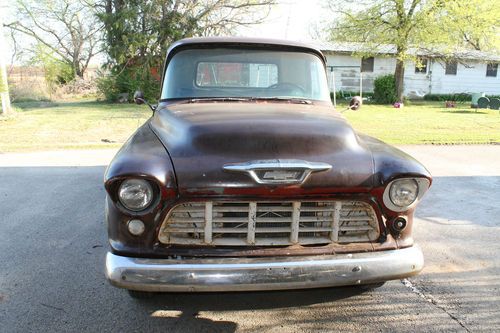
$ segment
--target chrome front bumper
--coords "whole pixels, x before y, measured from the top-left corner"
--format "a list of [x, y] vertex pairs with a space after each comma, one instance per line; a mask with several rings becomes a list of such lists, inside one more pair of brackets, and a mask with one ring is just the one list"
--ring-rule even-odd
[[142, 291], [177, 292], [249, 291], [262, 290], [296, 289], [366, 284], [407, 277], [418, 273], [424, 267], [423, 255], [418, 245], [404, 249], [363, 253], [298, 257], [250, 258], [188, 259], [184, 260], [131, 258], [108, 253], [106, 260], [106, 275], [112, 285], [123, 288]]

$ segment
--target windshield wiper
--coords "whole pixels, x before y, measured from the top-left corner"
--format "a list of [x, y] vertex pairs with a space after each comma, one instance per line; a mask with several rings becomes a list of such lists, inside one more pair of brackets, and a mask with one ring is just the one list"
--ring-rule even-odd
[[195, 103], [209, 101], [233, 102], [252, 101], [279, 101], [292, 103], [297, 104], [305, 104], [309, 105], [312, 104], [312, 101], [307, 99], [292, 97], [281, 97], [275, 96], [273, 97], [213, 97], [191, 98], [185, 101], [185, 103]]
[[192, 98], [186, 101], [186, 103], [195, 103], [207, 101], [246, 101], [250, 100], [250, 98], [232, 97], [209, 97], [205, 98]]
[[307, 99], [292, 97], [280, 97], [277, 96], [273, 97], [255, 97], [251, 99], [254, 100], [263, 100], [268, 101], [266, 100], [275, 101], [279, 101], [288, 102], [296, 104], [305, 104], [309, 105], [312, 104], [312, 101]]

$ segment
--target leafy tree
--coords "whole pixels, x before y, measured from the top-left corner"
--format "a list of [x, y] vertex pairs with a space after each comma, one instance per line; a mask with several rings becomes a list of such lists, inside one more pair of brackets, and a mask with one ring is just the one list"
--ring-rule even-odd
[[232, 33], [236, 27], [259, 23], [264, 20], [275, 0], [118, 0], [102, 0], [95, 5], [99, 13], [99, 17], [104, 26], [106, 51], [108, 59], [107, 66], [111, 73], [100, 86], [103, 87], [112, 85], [113, 89], [106, 89], [105, 95], [109, 97], [121, 92], [127, 92], [131, 93], [138, 88], [144, 90], [146, 97], [153, 98], [158, 97], [158, 88], [159, 70], [162, 66], [167, 49], [172, 42], [185, 37]]
[[457, 41], [467, 47], [476, 50], [482, 50], [486, 51], [491, 50], [500, 50], [500, 9], [498, 2], [490, 0], [462, 0], [446, 1], [446, 8], [434, 17], [437, 22], [438, 29], [440, 33], [436, 36], [438, 41], [451, 44], [450, 41]]
[[339, 20], [329, 27], [331, 39], [336, 41], [363, 42], [367, 47], [363, 55], [373, 55], [382, 44], [391, 44], [395, 47], [396, 65], [394, 75], [398, 101], [403, 101], [405, 61], [411, 60], [419, 64], [419, 59], [416, 55], [418, 50], [424, 50], [430, 54], [444, 58], [452, 57], [457, 48], [472, 48], [478, 50], [486, 50], [494, 48], [500, 48], [500, 7], [490, 0], [365, 0], [359, 1], [339, 0], [330, 0], [330, 8], [341, 15]]
[[71, 81], [75, 78], [75, 73], [71, 65], [57, 57], [49, 48], [42, 44], [37, 44], [34, 50], [34, 54], [31, 60], [31, 64], [41, 66], [44, 70], [45, 80], [51, 90], [54, 90], [55, 86], [59, 84], [65, 84]]
[[51, 51], [58, 60], [65, 63], [71, 67], [75, 75], [82, 78], [92, 58], [100, 52], [100, 42], [102, 25], [94, 15], [92, 2], [82, 2], [70, 0], [16, 0], [15, 21], [5, 24], [9, 28], [26, 36], [33, 41], [31, 51], [36, 53], [37, 45], [43, 45], [46, 49]]

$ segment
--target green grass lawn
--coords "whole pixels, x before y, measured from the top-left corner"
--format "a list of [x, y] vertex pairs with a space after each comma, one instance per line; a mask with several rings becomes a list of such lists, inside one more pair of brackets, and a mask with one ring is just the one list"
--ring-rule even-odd
[[46, 102], [40, 102], [18, 103], [14, 104], [16, 110], [15, 114], [4, 119], [0, 118], [0, 152], [13, 151], [22, 151], [68, 149], [109, 148], [119, 147], [152, 113], [147, 106], [138, 106], [134, 104], [108, 104], [81, 100], [83, 101], [54, 103]]
[[[13, 115], [0, 119], [0, 152], [66, 149], [107, 148], [119, 147], [152, 113], [147, 106], [137, 106], [133, 104], [109, 104], [82, 100], [73, 102], [32, 102], [15, 104], [16, 111]], [[377, 105], [363, 105], [359, 111], [348, 111], [343, 114], [356, 129], [392, 144], [461, 144], [484, 143], [500, 143], [500, 112], [493, 110], [472, 110], [465, 104], [449, 109], [443, 108], [443, 103], [431, 102], [413, 102], [402, 109], [396, 109], [391, 106]], [[346, 106], [338, 106], [339, 111]]]
[[[388, 143], [395, 144], [471, 144], [500, 143], [500, 110], [478, 109], [471, 109], [469, 104], [459, 104], [454, 108], [444, 108], [444, 102], [418, 102], [414, 101], [400, 109], [384, 105], [363, 105], [359, 111], [348, 111], [343, 114], [357, 130], [378, 138]], [[346, 106], [337, 108], [340, 110]]]

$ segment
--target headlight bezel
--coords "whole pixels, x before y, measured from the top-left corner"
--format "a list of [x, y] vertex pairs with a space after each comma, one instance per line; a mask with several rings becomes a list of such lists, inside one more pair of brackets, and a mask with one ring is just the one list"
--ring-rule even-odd
[[[386, 207], [392, 211], [397, 212], [402, 212], [407, 211], [412, 208], [416, 206], [428, 189], [430, 185], [430, 180], [426, 178], [420, 177], [403, 177], [395, 179], [388, 183], [384, 190], [383, 197], [383, 202]], [[404, 181], [408, 181], [410, 180], [416, 182], [417, 186], [417, 193], [416, 197], [414, 201], [408, 205], [404, 206], [399, 206], [393, 203], [390, 193], [392, 186], [396, 186], [398, 182]]]
[[[125, 209], [130, 212], [137, 213], [143, 212], [150, 208], [155, 200], [156, 192], [153, 184], [149, 180], [141, 178], [126, 178], [121, 181], [117, 188], [117, 199], [121, 206]], [[127, 202], [122, 196], [122, 191], [127, 184], [130, 185], [130, 183], [135, 183], [135, 185], [142, 184], [149, 194], [149, 198], [147, 199], [145, 204], [141, 206], [134, 206]]]
[[[412, 205], [418, 197], [419, 190], [419, 186], [416, 180], [407, 178], [405, 179], [400, 179], [393, 182], [389, 188], [389, 199], [395, 206], [400, 207], [407, 207]], [[407, 190], [406, 193], [401, 190]]]

